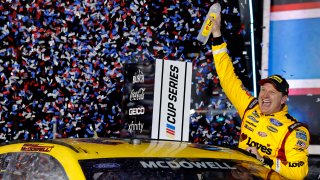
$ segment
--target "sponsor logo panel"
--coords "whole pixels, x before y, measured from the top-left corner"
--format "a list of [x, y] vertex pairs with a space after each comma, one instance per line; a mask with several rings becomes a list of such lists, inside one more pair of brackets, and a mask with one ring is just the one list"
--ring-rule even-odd
[[260, 118], [260, 116], [256, 110], [254, 111], [253, 112], [252, 114], [257, 118]]
[[121, 131], [120, 136], [123, 137], [129, 137], [136, 136], [138, 133], [140, 137], [149, 137], [151, 133], [151, 122], [153, 110], [154, 92], [155, 70], [155, 63], [131, 63], [129, 64], [125, 64], [123, 73], [124, 75], [124, 85], [123, 90], [122, 109], [121, 113], [124, 123], [123, 127], [125, 131]]
[[307, 137], [306, 132], [302, 131], [297, 131], [296, 134], [296, 138], [301, 139], [305, 141], [307, 141]]
[[145, 114], [145, 109], [142, 105], [141, 107], [131, 108], [129, 108], [129, 115], [141, 115]]
[[249, 119], [256, 123], [260, 122], [257, 120], [256, 119], [256, 118], [250, 115], [246, 117], [250, 118]]
[[268, 155], [271, 155], [272, 151], [272, 149], [268, 147], [271, 145], [267, 144], [267, 146], [261, 144], [251, 139], [251, 137], [249, 137], [247, 142], [246, 144], [251, 147], [255, 147], [262, 152]]
[[281, 126], [284, 124], [282, 123], [276, 119], [272, 118], [270, 118], [270, 122], [274, 125], [277, 126]]
[[258, 134], [260, 137], [267, 137], [267, 133], [265, 132], [263, 132], [259, 131]]
[[136, 71], [135, 73], [132, 77], [132, 84], [140, 83], [144, 83], [144, 73], [140, 70], [142, 69], [138, 69], [137, 73]]
[[278, 131], [275, 127], [271, 126], [267, 126], [267, 129], [272, 132], [275, 133], [279, 132]]
[[256, 127], [256, 125], [248, 121], [245, 122], [254, 127]]
[[137, 122], [139, 123], [136, 123], [133, 121], [132, 120], [130, 124], [128, 124], [128, 130], [131, 134], [132, 133], [136, 131], [140, 132], [141, 133], [143, 129], [144, 125], [145, 124], [139, 121]]
[[130, 98], [130, 101], [133, 101], [144, 100], [145, 94], [145, 92], [146, 88], [139, 88], [137, 91], [133, 89], [131, 91], [130, 96], [129, 100]]
[[253, 131], [253, 128], [251, 127], [246, 124], [243, 126], [250, 131], [254, 132]]
[[293, 149], [301, 152], [302, 151], [306, 150], [303, 148], [294, 147]]
[[304, 141], [298, 140], [296, 144], [296, 146], [297, 146], [301, 148], [306, 148], [306, 143]]
[[298, 161], [300, 162], [289, 162], [289, 167], [301, 167], [305, 165], [306, 164], [302, 161]]

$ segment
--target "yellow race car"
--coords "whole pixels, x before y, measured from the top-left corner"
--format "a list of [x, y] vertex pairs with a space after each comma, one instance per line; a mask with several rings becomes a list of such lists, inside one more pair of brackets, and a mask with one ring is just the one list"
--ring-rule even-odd
[[110, 139], [102, 138], [70, 139], [61, 139], [37, 141], [19, 142], [11, 142], [4, 145], [0, 146], [0, 179], [8, 179], [12, 180], [25, 179], [41, 179], [45, 180], [52, 179], [57, 180], [62, 179], [79, 180], [86, 179], [91, 180], [114, 179], [128, 179], [132, 180], [155, 179], [198, 179], [276, 179], [283, 179], [279, 174], [263, 166], [261, 162], [250, 156], [245, 151], [201, 144], [194, 144], [186, 142], [181, 142], [157, 140], [129, 139]]

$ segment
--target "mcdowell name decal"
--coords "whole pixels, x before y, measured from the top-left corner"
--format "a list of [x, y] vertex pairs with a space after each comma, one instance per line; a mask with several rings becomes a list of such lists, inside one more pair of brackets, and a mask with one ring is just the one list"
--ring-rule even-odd
[[171, 168], [174, 169], [182, 168], [189, 169], [197, 168], [198, 169], [237, 169], [234, 167], [232, 167], [228, 165], [228, 164], [224, 162], [220, 163], [216, 162], [205, 162], [201, 161], [201, 162], [194, 161], [190, 162], [184, 160], [182, 161], [140, 161], [140, 165], [141, 164], [143, 168], [156, 169], [164, 168], [165, 169]]
[[29, 151], [44, 152], [50, 152], [54, 146], [45, 146], [38, 144], [24, 144], [21, 149], [21, 151]]

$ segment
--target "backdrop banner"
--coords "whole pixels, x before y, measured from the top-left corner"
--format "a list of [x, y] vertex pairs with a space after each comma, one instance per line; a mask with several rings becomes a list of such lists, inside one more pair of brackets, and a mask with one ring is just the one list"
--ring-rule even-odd
[[147, 63], [136, 63], [126, 64], [124, 67], [124, 75], [125, 79], [124, 82], [124, 91], [122, 105], [122, 114], [124, 123], [124, 127], [121, 132], [121, 137], [129, 137], [146, 138], [150, 138], [151, 134], [151, 128], [153, 108], [154, 89], [155, 69], [155, 62], [149, 62]]

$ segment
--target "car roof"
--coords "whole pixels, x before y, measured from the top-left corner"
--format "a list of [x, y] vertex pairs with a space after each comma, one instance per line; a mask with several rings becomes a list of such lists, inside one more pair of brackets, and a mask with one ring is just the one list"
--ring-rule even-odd
[[267, 173], [262, 170], [267, 169], [262, 166], [262, 163], [252, 156], [248, 156], [248, 153], [243, 150], [202, 144], [195, 144], [187, 142], [182, 142], [163, 140], [126, 139], [91, 138], [67, 138], [65, 139], [45, 140], [13, 141], [0, 145], [0, 154], [8, 154], [18, 152], [26, 153], [27, 152], [48, 154], [56, 159], [63, 167], [67, 175], [70, 179], [85, 179], [81, 166], [78, 162], [91, 161], [104, 161], [108, 159], [112, 160], [121, 159], [158, 159], [175, 159], [179, 158], [186, 159], [209, 159], [214, 161], [242, 163], [247, 164], [248, 167], [254, 167], [256, 173], [261, 171], [264, 177]]
[[128, 139], [119, 139], [97, 138], [68, 138], [64, 139], [27, 141], [22, 141], [11, 142], [5, 145], [0, 145], [0, 153], [6, 152], [15, 152], [24, 151], [41, 152], [55, 155], [55, 152], [61, 152], [68, 153], [79, 160], [80, 159], [109, 158], [134, 157], [177, 157], [200, 158], [214, 158], [233, 159], [251, 161], [259, 163], [256, 159], [240, 151], [222, 147], [199, 144], [194, 144], [186, 142], [169, 141], [161, 140]]

